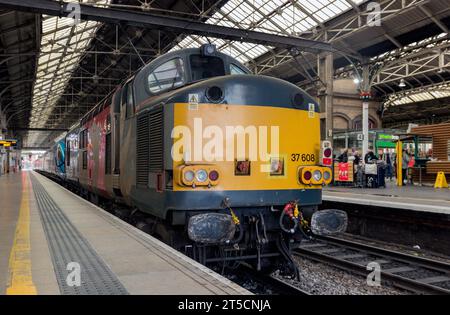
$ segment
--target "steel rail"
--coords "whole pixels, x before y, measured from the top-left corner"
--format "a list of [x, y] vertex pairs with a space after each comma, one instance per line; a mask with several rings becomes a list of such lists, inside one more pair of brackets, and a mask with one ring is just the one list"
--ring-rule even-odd
[[[388, 260], [388, 262], [394, 262], [401, 263], [412, 270], [419, 267], [427, 269], [442, 274], [443, 278], [447, 277], [450, 282], [450, 264], [434, 260], [414, 256], [386, 249], [351, 241], [329, 237], [317, 236], [318, 244], [332, 245], [342, 249], [349, 249], [360, 253], [362, 259], [365, 256], [374, 256]], [[310, 259], [330, 265], [365, 276], [367, 276], [369, 272], [366, 265], [327, 254], [327, 250], [320, 252], [320, 245], [314, 246], [304, 245], [295, 250], [294, 254], [298, 256]], [[418, 279], [397, 275], [395, 271], [389, 272], [385, 270], [381, 269], [381, 281], [391, 283], [395, 286], [413, 292], [423, 294], [450, 294], [450, 289], [434, 285], [433, 282], [428, 283], [422, 282]], [[436, 282], [448, 281], [443, 280]]]
[[281, 295], [312, 295], [310, 293], [280, 279], [270, 275], [259, 272], [252, 268], [242, 263], [236, 271], [236, 274], [243, 274], [247, 276], [253, 280], [258, 283], [267, 285]]

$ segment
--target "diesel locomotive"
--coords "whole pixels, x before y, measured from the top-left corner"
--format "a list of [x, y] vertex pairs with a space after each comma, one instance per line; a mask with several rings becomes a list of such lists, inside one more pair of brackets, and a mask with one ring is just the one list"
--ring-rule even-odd
[[322, 187], [332, 180], [331, 169], [323, 164], [330, 164], [332, 151], [328, 143], [320, 141], [320, 117], [318, 104], [298, 86], [276, 78], [253, 74], [236, 59], [217, 51], [211, 44], [198, 48], [184, 49], [168, 53], [155, 59], [127, 80], [82, 118], [80, 122], [66, 134], [44, 158], [55, 160], [46, 162], [42, 171], [94, 202], [102, 204], [117, 215], [204, 263], [222, 263], [230, 267], [238, 261], [246, 261], [260, 270], [270, 270], [282, 267], [287, 273], [296, 269], [289, 253], [311, 229], [318, 233], [342, 232], [346, 224], [345, 215], [338, 211], [316, 211], [321, 201]]

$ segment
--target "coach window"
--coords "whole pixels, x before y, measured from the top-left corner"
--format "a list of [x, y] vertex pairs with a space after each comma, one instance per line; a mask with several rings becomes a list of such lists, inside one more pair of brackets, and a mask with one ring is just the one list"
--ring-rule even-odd
[[238, 66], [234, 64], [230, 64], [230, 74], [248, 74], [245, 71]]
[[161, 65], [151, 72], [148, 77], [148, 86], [151, 93], [156, 94], [163, 91], [172, 89], [181, 86], [185, 83], [184, 80], [184, 66], [183, 62], [181, 58], [174, 58]]
[[67, 166], [70, 166], [70, 148], [71, 142], [72, 141], [68, 140], [66, 142], [66, 162]]
[[80, 149], [83, 150], [82, 155], [82, 167], [83, 169], [87, 169], [87, 155], [88, 137], [88, 131], [89, 130], [85, 129], [81, 131], [79, 135], [80, 135]]

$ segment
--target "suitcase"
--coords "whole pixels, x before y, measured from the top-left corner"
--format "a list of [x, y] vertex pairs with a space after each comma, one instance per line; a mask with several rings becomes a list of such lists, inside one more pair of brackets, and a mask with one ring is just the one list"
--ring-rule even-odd
[[370, 175], [366, 175], [366, 184], [368, 188], [378, 188], [378, 180], [377, 175], [373, 175], [369, 174]]
[[366, 177], [367, 183], [367, 187], [372, 188], [386, 187], [385, 180], [385, 167], [384, 163], [377, 163], [376, 165], [374, 164], [372, 165], [376, 166], [376, 174], [367, 174]]

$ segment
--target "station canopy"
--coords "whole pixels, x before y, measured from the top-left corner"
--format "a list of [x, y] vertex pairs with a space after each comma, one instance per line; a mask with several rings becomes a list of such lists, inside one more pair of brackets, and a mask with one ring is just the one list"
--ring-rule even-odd
[[[317, 0], [297, 1], [275, 0], [230, 0], [207, 20], [206, 23], [224, 26], [240, 28], [281, 35], [291, 35], [298, 36], [305, 32], [313, 29], [321, 23], [331, 19], [348, 10], [352, 10], [352, 4], [357, 5], [365, 1], [363, 0]], [[272, 47], [254, 44], [223, 40], [222, 38], [209, 41], [217, 46], [219, 50], [234, 57], [243, 63], [247, 63], [269, 51]], [[202, 44], [209, 43], [207, 39], [202, 36], [186, 36], [182, 41], [175, 46], [172, 50], [187, 48], [197, 47]]]
[[[72, 18], [61, 18], [53, 16], [42, 15], [42, 26], [41, 49], [38, 61], [36, 76], [36, 81], [33, 90], [33, 102], [30, 122], [30, 126], [34, 128], [41, 128], [45, 126], [49, 117], [63, 94], [74, 70], [78, 67], [79, 62], [90, 42], [94, 38], [98, 28], [101, 23], [93, 21], [77, 21]], [[94, 2], [98, 4], [108, 4], [111, 0], [101, 0], [93, 1], [83, 0], [79, 2]], [[35, 137], [39, 137], [39, 134], [34, 134]], [[32, 143], [34, 139], [30, 139]]]

